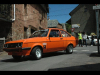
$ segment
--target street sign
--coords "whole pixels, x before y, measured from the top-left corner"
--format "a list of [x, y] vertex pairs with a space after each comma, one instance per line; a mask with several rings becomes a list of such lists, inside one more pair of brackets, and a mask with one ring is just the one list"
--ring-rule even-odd
[[100, 9], [100, 5], [95, 5], [97, 6], [93, 6], [93, 10]]
[[72, 33], [75, 29], [76, 28], [71, 28]]
[[79, 28], [80, 28], [80, 24], [72, 24], [72, 28], [76, 28], [74, 29]]

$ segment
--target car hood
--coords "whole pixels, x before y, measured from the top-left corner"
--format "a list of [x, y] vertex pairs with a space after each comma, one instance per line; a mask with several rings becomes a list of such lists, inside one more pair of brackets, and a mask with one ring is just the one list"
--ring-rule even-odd
[[18, 40], [6, 42], [6, 44], [9, 43], [17, 43], [24, 42], [22, 43], [34, 42], [46, 41], [46, 38], [48, 37], [33, 37], [35, 38], [30, 38]]

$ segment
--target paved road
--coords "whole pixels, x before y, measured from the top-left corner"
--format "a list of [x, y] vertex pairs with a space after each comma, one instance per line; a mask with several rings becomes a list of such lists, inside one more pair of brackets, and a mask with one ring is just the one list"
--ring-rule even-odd
[[23, 58], [20, 60], [14, 60], [11, 56], [4, 54], [5, 55], [0, 55], [0, 71], [6, 71], [4, 70], [11, 71], [17, 71], [15, 70], [20, 71], [70, 71], [68, 70], [75, 71], [91, 71], [100, 70], [100, 55], [97, 54], [97, 46], [89, 46], [85, 47], [78, 47], [74, 48], [74, 50], [73, 54], [66, 54], [62, 51], [60, 51], [56, 53], [50, 53], [44, 54], [42, 59], [38, 60], [34, 60], [30, 59], [30, 57], [28, 56], [24, 58]]

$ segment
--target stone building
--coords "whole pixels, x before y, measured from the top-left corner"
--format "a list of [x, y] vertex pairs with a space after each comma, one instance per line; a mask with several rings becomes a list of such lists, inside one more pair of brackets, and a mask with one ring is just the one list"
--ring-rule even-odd
[[6, 41], [13, 40], [17, 40], [21, 39], [28, 38], [31, 34], [32, 33], [36, 30], [43, 29], [43, 28], [47, 28], [47, 13], [49, 13], [49, 11], [48, 4], [0, 4], [0, 38], [5, 37]]
[[48, 20], [48, 28], [58, 28], [63, 29], [62, 23], [61, 25], [58, 21], [59, 20]]
[[68, 22], [72, 24], [70, 25], [75, 24], [80, 24], [80, 28], [75, 29], [74, 32], [76, 33], [80, 31], [82, 32], [86, 32], [88, 35], [92, 32], [96, 33], [96, 21], [95, 10], [93, 10], [93, 6], [96, 4], [79, 4], [78, 6], [69, 13], [71, 17], [72, 18], [67, 21]]

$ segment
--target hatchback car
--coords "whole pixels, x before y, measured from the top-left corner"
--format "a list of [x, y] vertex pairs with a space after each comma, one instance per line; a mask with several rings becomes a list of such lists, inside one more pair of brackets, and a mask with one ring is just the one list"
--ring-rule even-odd
[[[94, 37], [94, 44], [92, 45], [97, 45], [98, 44], [97, 41], [97, 36], [96, 35], [92, 36]], [[91, 45], [91, 36], [88, 36], [89, 39], [87, 39], [87, 44], [90, 45]], [[99, 46], [100, 44], [100, 37], [99, 39]]]
[[[94, 36], [94, 45], [98, 45], [97, 38], [97, 36]], [[100, 37], [99, 39], [99, 46], [100, 44]]]
[[23, 56], [31, 55], [32, 57], [36, 59], [40, 59], [41, 58], [43, 53], [53, 52], [58, 51], [65, 50], [66, 53], [72, 54], [73, 52], [73, 48], [75, 48], [76, 47], [78, 43], [78, 39], [73, 36], [66, 31], [62, 29], [54, 28], [46, 28], [48, 29], [39, 30], [34, 32], [29, 38], [25, 39], [18, 40], [14, 41], [10, 41], [5, 43], [3, 49], [4, 51], [8, 52], [8, 55], [13, 55], [11, 56], [15, 59], [19, 59]]
[[86, 39], [87, 44], [90, 45], [91, 45], [91, 36], [88, 36], [88, 39]]

